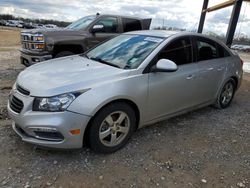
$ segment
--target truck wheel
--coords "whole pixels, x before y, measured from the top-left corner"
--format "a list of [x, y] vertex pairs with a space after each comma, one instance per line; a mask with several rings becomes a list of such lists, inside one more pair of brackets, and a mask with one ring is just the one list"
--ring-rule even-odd
[[70, 51], [63, 51], [58, 53], [55, 55], [55, 59], [56, 58], [67, 56], [74, 55], [76, 54]]
[[99, 112], [97, 114], [94, 118], [90, 126], [89, 135], [88, 134], [89, 144], [90, 148], [95, 152], [100, 153], [111, 153], [116, 151], [125, 145], [128, 141], [135, 129], [136, 125], [136, 117], [133, 109], [127, 104], [123, 102], [114, 103], [109, 105], [105, 107]]

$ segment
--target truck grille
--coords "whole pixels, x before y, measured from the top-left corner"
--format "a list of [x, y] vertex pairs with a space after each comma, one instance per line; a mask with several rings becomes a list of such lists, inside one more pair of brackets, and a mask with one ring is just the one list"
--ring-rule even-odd
[[32, 49], [31, 42], [30, 44], [31, 40], [31, 35], [27, 34], [21, 34], [21, 38], [22, 48], [26, 49], [30, 49], [28, 50]]
[[14, 112], [19, 113], [22, 111], [23, 107], [23, 102], [13, 95], [10, 97], [10, 107]]
[[21, 35], [21, 40], [24, 41], [31, 41], [31, 36], [29, 35]]
[[19, 92], [24, 95], [28, 95], [31, 93], [29, 91], [23, 88], [19, 85], [17, 83], [16, 89], [17, 87], [18, 92]]
[[35, 50], [35, 43], [28, 42], [24, 41], [23, 43], [22, 41], [22, 48], [30, 50]]
[[22, 47], [25, 49], [30, 49], [28, 50], [32, 49], [31, 43], [26, 42], [22, 42]]

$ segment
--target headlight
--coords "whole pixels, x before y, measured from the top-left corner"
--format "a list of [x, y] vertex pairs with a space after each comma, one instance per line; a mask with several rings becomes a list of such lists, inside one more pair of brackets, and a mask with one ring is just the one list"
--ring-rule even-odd
[[45, 45], [42, 43], [40, 44], [34, 44], [34, 48], [37, 49], [44, 49]]
[[33, 41], [40, 41], [40, 42], [44, 41], [44, 36], [42, 35], [37, 35], [33, 37]]
[[81, 92], [77, 92], [73, 93], [69, 93], [63, 94], [56, 96], [45, 98], [41, 98], [39, 97], [35, 98], [35, 99], [33, 103], [33, 111], [42, 111], [53, 112], [57, 112], [66, 110], [71, 103], [75, 100], [75, 98], [81, 94]]

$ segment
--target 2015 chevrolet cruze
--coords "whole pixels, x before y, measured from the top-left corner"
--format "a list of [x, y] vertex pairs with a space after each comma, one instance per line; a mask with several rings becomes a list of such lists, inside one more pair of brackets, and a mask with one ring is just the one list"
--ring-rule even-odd
[[218, 41], [198, 34], [161, 31], [137, 31], [120, 35], [94, 48], [82, 55], [76, 55], [52, 60], [32, 66], [20, 73], [10, 95], [8, 105], [8, 112], [13, 121], [13, 128], [23, 141], [47, 147], [62, 148], [80, 148], [86, 141], [95, 152], [109, 153], [117, 150], [126, 144], [134, 131], [144, 125], [150, 124], [194, 109], [213, 104], [219, 108], [226, 108], [231, 102], [235, 92], [240, 85], [242, 77], [242, 62], [239, 57], [231, 52], [225, 45]]

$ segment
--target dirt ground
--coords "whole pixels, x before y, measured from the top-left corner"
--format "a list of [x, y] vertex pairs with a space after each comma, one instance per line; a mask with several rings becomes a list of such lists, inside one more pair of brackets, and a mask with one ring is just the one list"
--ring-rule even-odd
[[[0, 187], [85, 187], [151, 187], [204, 188], [208, 187], [215, 188], [225, 188], [250, 187], [250, 74], [245, 73], [243, 82], [230, 107], [224, 110], [217, 110], [211, 107], [207, 107], [139, 130], [135, 133], [127, 146], [114, 154], [108, 155], [97, 155], [85, 148], [78, 150], [51, 150], [41, 149], [29, 144], [23, 143], [11, 128], [11, 122], [6, 113], [6, 105], [9, 91], [19, 72], [24, 69], [19, 60], [19, 42], [17, 38], [12, 39], [12, 35], [19, 36], [19, 31], [7, 31], [0, 28]], [[242, 58], [250, 63], [250, 55], [243, 54]]]

